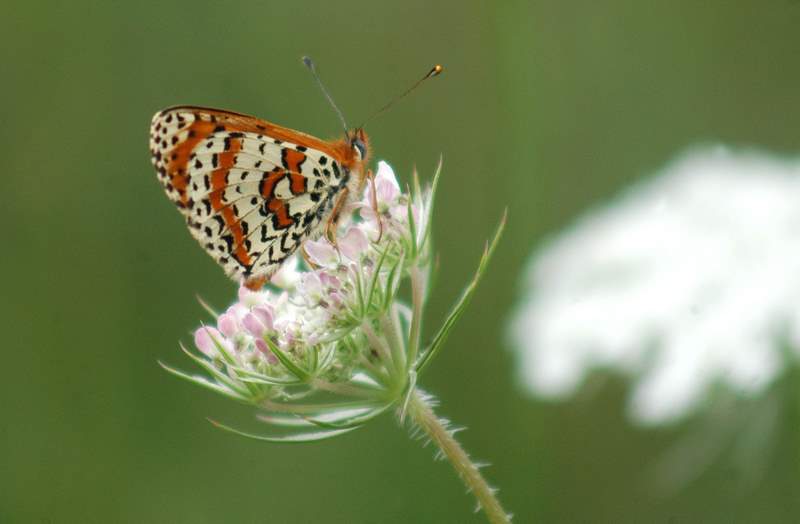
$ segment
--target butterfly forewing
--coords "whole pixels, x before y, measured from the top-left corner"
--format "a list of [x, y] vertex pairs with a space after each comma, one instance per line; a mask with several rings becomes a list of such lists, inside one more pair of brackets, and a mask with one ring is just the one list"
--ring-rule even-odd
[[345, 142], [331, 143], [248, 116], [230, 112], [196, 107], [176, 107], [159, 112], [153, 118], [150, 134], [150, 147], [153, 163], [166, 193], [183, 214], [193, 235], [230, 276], [254, 279], [268, 276], [307, 239], [319, 234], [320, 226], [329, 216], [336, 200], [348, 183], [352, 165]]

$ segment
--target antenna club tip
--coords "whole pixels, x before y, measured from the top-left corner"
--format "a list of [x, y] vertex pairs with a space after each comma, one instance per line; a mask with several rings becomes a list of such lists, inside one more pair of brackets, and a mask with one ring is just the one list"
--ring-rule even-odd
[[431, 70], [428, 75], [428, 77], [431, 77], [436, 76], [442, 73], [443, 71], [443, 66], [440, 64], [436, 64]]
[[302, 59], [302, 61], [306, 67], [311, 68], [315, 67], [314, 66], [312, 59], [308, 56], [303, 56]]

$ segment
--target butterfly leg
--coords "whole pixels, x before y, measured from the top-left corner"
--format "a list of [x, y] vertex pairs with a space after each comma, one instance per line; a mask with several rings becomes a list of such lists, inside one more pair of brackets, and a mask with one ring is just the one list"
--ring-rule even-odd
[[334, 207], [326, 224], [325, 229], [325, 236], [334, 247], [337, 247], [336, 238], [338, 217], [347, 201], [349, 190], [345, 187], [341, 193], [341, 194], [334, 204]]
[[305, 244], [300, 249], [301, 255], [305, 262], [307, 266], [313, 270], [317, 270], [321, 267], [312, 261], [308, 253], [305, 248]]
[[383, 232], [383, 222], [380, 216], [378, 207], [376, 186], [375, 183], [375, 179], [373, 171], [370, 168], [367, 172], [367, 176], [370, 181], [371, 191], [372, 208], [375, 214], [379, 229], [378, 233], [378, 237], [376, 242], [380, 242]]

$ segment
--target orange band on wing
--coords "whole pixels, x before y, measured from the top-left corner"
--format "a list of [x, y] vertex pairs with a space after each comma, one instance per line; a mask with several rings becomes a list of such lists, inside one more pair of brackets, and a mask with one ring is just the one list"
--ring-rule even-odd
[[293, 194], [298, 195], [302, 194], [306, 192], [306, 187], [307, 179], [302, 175], [295, 172], [290, 172], [290, 189]]
[[269, 209], [274, 213], [277, 219], [278, 226], [281, 228], [285, 228], [294, 224], [294, 220], [288, 215], [288, 210], [284, 201], [276, 198], [273, 198], [268, 204]]
[[185, 207], [188, 203], [189, 198], [186, 191], [189, 181], [188, 167], [189, 159], [192, 151], [197, 144], [204, 139], [213, 131], [215, 124], [211, 122], [197, 120], [188, 127], [188, 135], [186, 139], [171, 150], [167, 159], [167, 169], [170, 179], [170, 183], [178, 190], [181, 202]]
[[227, 184], [226, 180], [229, 170], [234, 166], [236, 154], [241, 150], [241, 141], [237, 139], [232, 139], [228, 150], [217, 154], [217, 168], [211, 174], [211, 191], [208, 196], [214, 210], [219, 211], [225, 223], [233, 238], [233, 255], [242, 265], [248, 266], [252, 263], [245, 245], [245, 236], [241, 225], [231, 207], [226, 205], [223, 201], [224, 192]]
[[284, 166], [290, 173], [290, 189], [293, 194], [297, 195], [305, 193], [307, 189], [306, 182], [306, 178], [302, 175], [301, 166], [307, 158], [304, 153], [289, 148], [285, 148], [282, 153], [282, 159]]

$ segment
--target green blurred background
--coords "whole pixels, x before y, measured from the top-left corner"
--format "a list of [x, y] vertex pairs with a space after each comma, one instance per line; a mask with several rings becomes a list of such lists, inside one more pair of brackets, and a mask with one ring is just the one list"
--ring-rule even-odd
[[446, 73], [369, 126], [376, 157], [389, 160], [404, 181], [415, 164], [427, 178], [441, 153], [444, 169], [435, 230], [442, 269], [430, 310], [430, 327], [443, 316], [472, 272], [484, 241], [507, 205], [511, 211], [508, 232], [478, 296], [439, 359], [422, 379], [423, 386], [441, 398], [441, 413], [469, 429], [459, 435], [473, 457], [493, 463], [485, 472], [519, 522], [790, 522], [800, 516], [800, 424], [788, 410], [758, 482], [742, 483], [723, 461], [694, 482], [664, 494], [648, 482], [648, 469], [691, 424], [656, 430], [633, 429], [624, 418], [624, 386], [616, 381], [565, 404], [543, 404], [517, 390], [505, 329], [526, 258], [539, 241], [570, 222], [578, 213], [661, 165], [686, 145], [717, 140], [787, 153], [800, 151], [800, 3], [794, 0], [678, 2], [338, 2], [294, 0], [290, 2], [6, 2], [0, 20], [0, 143], [3, 233], [0, 332], [5, 340], [0, 385], [0, 522], [382, 522], [482, 522], [455, 474], [386, 416], [355, 433], [324, 443], [293, 447], [258, 444], [213, 429], [203, 417], [233, 417], [239, 406], [171, 377], [156, 365], [157, 358], [188, 367], [176, 344], [206, 317], [194, 298], [198, 293], [220, 308], [234, 299], [235, 287], [193, 241], [158, 184], [148, 159], [147, 136], [151, 114], [175, 103], [217, 106], [252, 114], [323, 137], [339, 135], [337, 120], [298, 59], [308, 53], [351, 122], [357, 122], [439, 61]]

